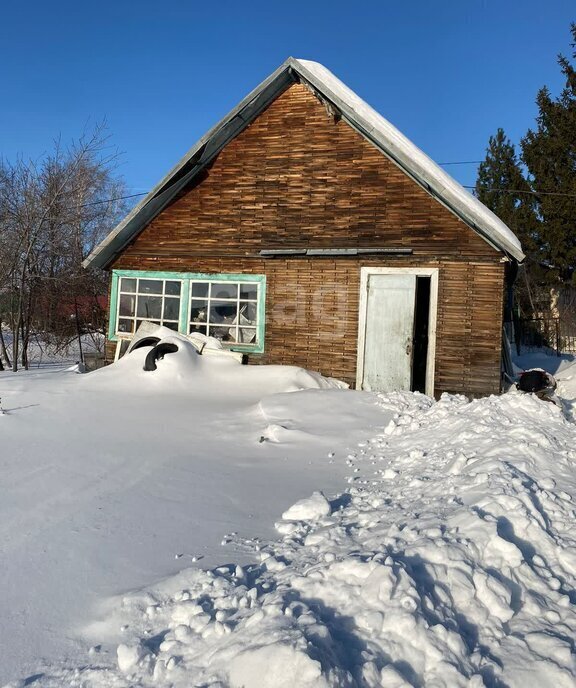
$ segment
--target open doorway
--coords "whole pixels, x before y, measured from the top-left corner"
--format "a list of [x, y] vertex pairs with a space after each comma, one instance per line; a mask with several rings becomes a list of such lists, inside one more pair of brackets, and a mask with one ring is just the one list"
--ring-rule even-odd
[[430, 309], [430, 286], [431, 280], [430, 276], [416, 276], [415, 312], [413, 336], [413, 350], [411, 391], [417, 391], [423, 393], [426, 391], [426, 376], [428, 345], [429, 313]]
[[435, 336], [438, 270], [425, 268], [361, 268], [361, 281], [357, 382], [357, 388], [366, 390], [383, 392], [404, 390], [417, 391], [432, 395], [434, 391]]

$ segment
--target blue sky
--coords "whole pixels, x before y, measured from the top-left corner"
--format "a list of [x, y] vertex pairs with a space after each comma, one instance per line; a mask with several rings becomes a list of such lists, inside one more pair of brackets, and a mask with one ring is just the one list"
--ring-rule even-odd
[[[546, 83], [555, 94], [563, 85], [556, 61], [558, 53], [571, 54], [569, 24], [576, 19], [575, 0], [452, 0], [393, 2], [332, 1], [250, 2], [173, 0], [169, 2], [106, 0], [92, 3], [36, 0], [3, 4], [0, 37], [3, 57], [0, 66], [0, 155], [10, 160], [19, 154], [35, 159], [51, 147], [52, 140], [59, 135], [65, 142], [81, 134], [87, 123], [106, 119], [115, 145], [122, 153], [120, 169], [132, 193], [149, 190], [205, 131], [290, 55], [321, 61], [439, 163], [483, 159], [488, 137], [501, 125], [515, 143], [534, 122], [536, 91]], [[446, 167], [461, 183], [474, 184], [476, 172], [474, 165]]]

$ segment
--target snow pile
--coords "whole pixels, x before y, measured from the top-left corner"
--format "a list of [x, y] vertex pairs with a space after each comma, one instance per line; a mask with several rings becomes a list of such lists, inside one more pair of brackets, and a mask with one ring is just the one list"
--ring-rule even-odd
[[[395, 411], [394, 419], [345, 458], [351, 473], [349, 491], [330, 503], [319, 492], [293, 505], [278, 524], [283, 536], [279, 541], [253, 541], [253, 551], [261, 563], [248, 567], [229, 565], [209, 571], [189, 569], [150, 588], [118, 599], [104, 622], [92, 627], [98, 659], [82, 670], [43, 677], [39, 685], [61, 685], [64, 679], [85, 686], [228, 686], [232, 688], [424, 686], [538, 686], [573, 687], [575, 679], [574, 642], [576, 635], [576, 503], [576, 431], [557, 407], [528, 395], [512, 394], [469, 402], [460, 396], [444, 396], [438, 403], [420, 394], [397, 394], [379, 397], [383, 412]], [[116, 643], [117, 650], [106, 655], [107, 643]]]
[[[195, 392], [205, 396], [222, 395], [223, 391], [228, 396], [245, 395], [247, 390], [264, 395], [311, 389], [344, 389], [348, 386], [341, 381], [295, 366], [269, 365], [243, 365], [233, 357], [201, 355], [195, 345], [183, 336], [170, 332], [170, 336], [162, 337], [161, 342], [176, 344], [179, 349], [173, 353], [167, 353], [156, 362], [157, 369], [153, 371], [144, 371], [144, 362], [152, 347], [146, 346], [135, 349], [115, 363], [92, 373], [85, 378], [84, 383], [88, 388], [112, 389], [125, 388], [137, 389], [143, 394], [172, 393], [177, 389]], [[210, 348], [215, 349], [208, 340], [204, 343]]]
[[562, 399], [566, 416], [576, 423], [576, 362], [562, 368], [556, 375], [558, 386], [557, 393]]
[[300, 500], [294, 504], [286, 511], [282, 515], [282, 520], [293, 521], [305, 520], [308, 521], [314, 521], [330, 515], [331, 509], [329, 502], [321, 492], [314, 492], [311, 497]]

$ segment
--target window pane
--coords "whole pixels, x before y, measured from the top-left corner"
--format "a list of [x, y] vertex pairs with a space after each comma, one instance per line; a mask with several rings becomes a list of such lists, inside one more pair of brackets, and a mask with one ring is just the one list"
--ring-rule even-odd
[[192, 287], [192, 297], [195, 298], [199, 297], [202, 298], [208, 298], [208, 290], [209, 284], [205, 282], [193, 282]]
[[[260, 294], [260, 286], [259, 282], [227, 281], [212, 280], [208, 279], [199, 281], [190, 280], [190, 294], [189, 333], [198, 332], [212, 336], [229, 345], [240, 343], [250, 345], [258, 345], [258, 302]], [[185, 280], [184, 288], [188, 287]]]
[[119, 319], [118, 324], [118, 333], [132, 333], [134, 330], [134, 321], [130, 319]]
[[166, 297], [164, 301], [164, 311], [163, 318], [171, 320], [179, 320], [180, 298], [170, 298]]
[[[161, 324], [159, 320], [148, 320], [147, 318], [148, 322], [151, 322], [152, 324], [159, 325]], [[136, 329], [138, 329], [143, 322], [142, 320], [137, 320], [136, 323]]]
[[247, 299], [256, 300], [258, 291], [258, 284], [240, 284], [240, 299]]
[[151, 280], [139, 279], [139, 287], [138, 289], [139, 293], [150, 294], [162, 294], [163, 280]]
[[181, 290], [181, 281], [166, 281], [165, 286], [165, 294], [172, 296], [180, 296]]
[[216, 283], [216, 282], [212, 284], [211, 298], [226, 299], [237, 299], [238, 293], [238, 283]]
[[206, 322], [207, 318], [207, 301], [196, 299], [191, 300], [190, 319], [192, 321], [197, 321]]
[[233, 327], [211, 326], [209, 334], [214, 337], [222, 341], [229, 342], [235, 342], [235, 328]]
[[130, 317], [135, 315], [135, 305], [136, 297], [131, 295], [120, 295], [119, 308], [119, 316], [126, 316]]
[[239, 323], [242, 325], [256, 325], [257, 311], [257, 304], [253, 302], [240, 302], [240, 316]]
[[122, 292], [135, 293], [136, 289], [136, 279], [128, 278], [120, 278], [120, 291]]
[[256, 340], [256, 328], [249, 328], [243, 327], [239, 329], [239, 337], [238, 341], [242, 343], [254, 343]]
[[151, 296], [144, 296], [140, 295], [138, 298], [137, 315], [140, 318], [144, 318], [148, 320], [153, 319], [160, 319], [161, 315], [162, 299], [161, 297]]
[[215, 300], [210, 302], [209, 321], [211, 324], [226, 323], [233, 323], [237, 314], [237, 303], [228, 301], [219, 301]]
[[178, 331], [178, 323], [164, 322], [164, 326], [168, 328], [173, 330]]

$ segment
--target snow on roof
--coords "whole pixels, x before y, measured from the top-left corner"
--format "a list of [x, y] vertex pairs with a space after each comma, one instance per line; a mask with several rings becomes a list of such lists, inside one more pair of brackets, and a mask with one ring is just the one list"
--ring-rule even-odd
[[429, 185], [436, 194], [455, 210], [461, 210], [470, 225], [480, 230], [482, 235], [500, 248], [519, 260], [524, 258], [520, 242], [513, 232], [491, 211], [457, 182], [387, 120], [363, 100], [323, 65], [316, 62], [298, 59], [294, 61], [301, 67], [302, 75], [338, 105], [351, 121], [361, 123], [368, 133], [380, 143], [385, 151], [420, 181]]
[[492, 245], [519, 261], [525, 259], [520, 242], [514, 234], [500, 219], [435, 163], [397, 129], [320, 63], [290, 57], [214, 127], [202, 137], [154, 188], [94, 250], [83, 263], [84, 267], [107, 267], [125, 247], [175, 196], [187, 184], [236, 136], [247, 126], [292, 83], [301, 80], [308, 83], [322, 97], [332, 102], [350, 125], [359, 131], [422, 186]]

